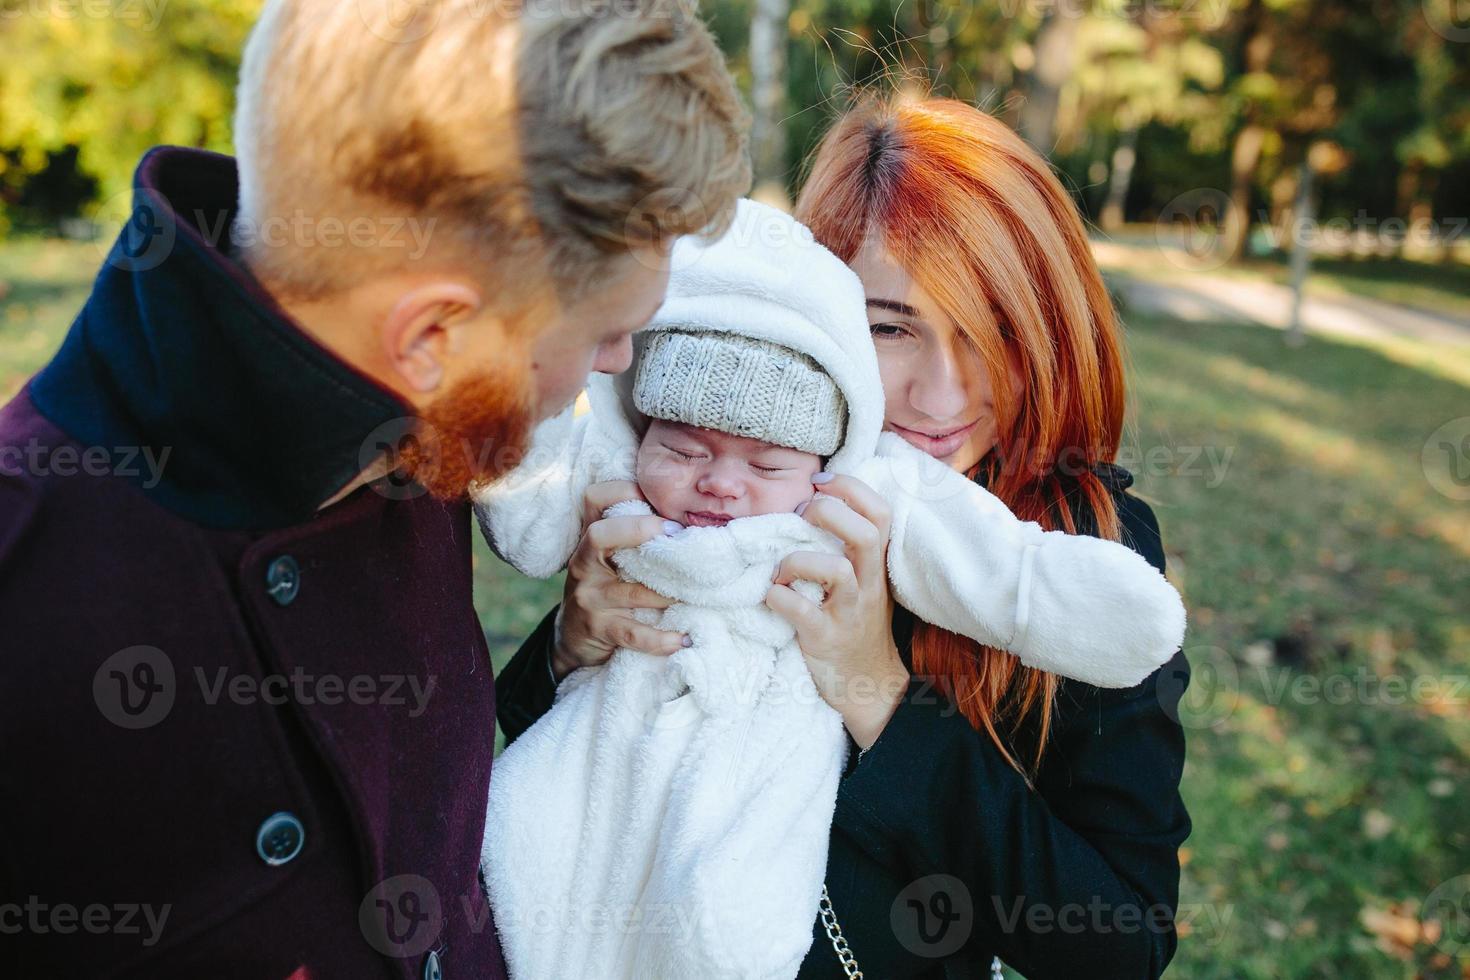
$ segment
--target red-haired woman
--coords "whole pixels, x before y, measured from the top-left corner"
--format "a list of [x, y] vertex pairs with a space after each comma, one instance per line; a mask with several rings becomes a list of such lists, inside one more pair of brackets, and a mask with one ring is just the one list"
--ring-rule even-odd
[[[767, 602], [791, 621], [826, 698], [841, 712], [857, 748], [840, 785], [829, 854], [828, 893], [800, 978], [849, 977], [833, 947], [842, 946], [871, 978], [978, 976], [996, 956], [1029, 978], [1157, 978], [1174, 954], [1180, 847], [1191, 826], [1178, 789], [1185, 751], [1176, 709], [1189, 675], [1182, 652], [1136, 689], [1105, 690], [1022, 667], [1009, 655], [918, 621], [892, 603], [883, 571], [888, 509], [870, 488], [839, 475], [803, 513], [849, 543], [847, 558], [798, 553], [786, 558]], [[1149, 506], [1128, 492], [1133, 477], [1115, 464], [1125, 403], [1119, 327], [1072, 201], [1041, 157], [996, 119], [962, 102], [929, 99], [866, 104], [840, 118], [821, 144], [797, 204], [797, 216], [862, 278], [886, 397], [885, 427], [980, 482], [1020, 516], [1048, 528], [1121, 540], [1164, 570], [1159, 526]], [[602, 662], [618, 644], [672, 653], [681, 637], [637, 624], [628, 607], [667, 605], [667, 599], [614, 578], [606, 555], [658, 533], [630, 518], [592, 522], [570, 566], [564, 603], [529, 639], [498, 679], [501, 726], [512, 739], [550, 706], [555, 679], [580, 665]], [[589, 491], [588, 519], [637, 488], [609, 482]], [[818, 608], [785, 586], [795, 578], [824, 581], [829, 598]]]

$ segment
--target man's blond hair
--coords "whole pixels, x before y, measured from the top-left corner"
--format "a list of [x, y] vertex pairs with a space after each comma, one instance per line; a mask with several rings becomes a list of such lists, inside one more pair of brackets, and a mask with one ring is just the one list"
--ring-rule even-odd
[[[751, 177], [745, 142], [748, 120], [712, 35], [686, 0], [415, 0], [407, 20], [392, 20], [393, 0], [268, 0], [244, 52], [234, 125], [241, 186], [237, 241], [247, 264], [272, 287], [300, 298], [319, 298], [411, 261], [414, 234], [424, 239], [423, 259], [469, 267], [501, 298], [529, 278], [553, 284], [565, 302], [600, 284], [629, 250], [687, 233], [723, 231]], [[330, 238], [311, 229], [327, 220], [336, 233]]]

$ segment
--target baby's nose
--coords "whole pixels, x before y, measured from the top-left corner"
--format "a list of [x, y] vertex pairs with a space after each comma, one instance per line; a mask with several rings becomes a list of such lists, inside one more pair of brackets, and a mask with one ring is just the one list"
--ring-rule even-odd
[[716, 470], [705, 471], [696, 483], [696, 490], [701, 493], [722, 498], [738, 498], [743, 492], [744, 486], [743, 482], [731, 475]]

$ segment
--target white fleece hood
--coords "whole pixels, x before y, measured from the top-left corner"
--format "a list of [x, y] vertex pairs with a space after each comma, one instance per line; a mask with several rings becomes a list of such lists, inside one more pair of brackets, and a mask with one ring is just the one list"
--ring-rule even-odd
[[[648, 327], [730, 332], [777, 343], [810, 356], [834, 379], [847, 402], [846, 436], [825, 469], [861, 478], [889, 503], [893, 515], [888, 556], [889, 583], [897, 601], [924, 621], [1013, 653], [1028, 665], [1104, 687], [1132, 687], [1169, 659], [1183, 641], [1186, 611], [1175, 589], [1146, 560], [1123, 545], [1021, 522], [991, 493], [883, 428], [884, 398], [860, 281], [843, 262], [815, 241], [806, 227], [774, 208], [742, 199], [731, 228], [714, 242], [686, 236], [675, 243], [668, 296]], [[549, 577], [564, 567], [582, 533], [582, 494], [591, 482], [634, 479], [637, 445], [649, 421], [632, 403], [633, 369], [617, 376], [593, 375], [587, 390], [591, 411], [578, 416], [572, 407], [537, 427], [526, 463], [474, 497], [482, 528], [496, 553], [529, 576]], [[635, 358], [642, 349], [642, 335], [634, 335]]]
[[[837, 385], [848, 407], [844, 438], [826, 468], [833, 472], [850, 472], [854, 466], [874, 455], [883, 423], [884, 403], [878, 366], [867, 323], [864, 294], [859, 279], [842, 261], [814, 240], [809, 229], [777, 209], [749, 200], [740, 200], [731, 229], [711, 242], [687, 235], [673, 249], [669, 290], [665, 301], [647, 327], [633, 338], [636, 365], [650, 332], [662, 329], [736, 334], [781, 345], [813, 358]], [[588, 389], [595, 411], [614, 408], [628, 419], [633, 432], [640, 437], [649, 421], [632, 403], [634, 370], [612, 377], [596, 375]]]

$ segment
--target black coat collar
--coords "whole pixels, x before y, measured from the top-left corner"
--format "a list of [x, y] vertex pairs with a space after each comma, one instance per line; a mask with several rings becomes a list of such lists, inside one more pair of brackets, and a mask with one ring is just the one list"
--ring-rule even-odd
[[308, 336], [228, 252], [228, 232], [237, 201], [237, 172], [232, 157], [176, 147], [158, 147], [144, 156], [135, 173], [133, 212], [98, 275], [91, 294], [54, 359], [30, 382], [30, 395], [38, 410], [83, 446], [151, 448], [155, 459], [168, 452], [157, 486], [143, 488], [161, 505], [197, 523], [217, 528], [264, 529], [302, 522], [364, 467], [364, 440], [381, 424], [410, 415], [409, 408], [390, 391], [354, 369]]

